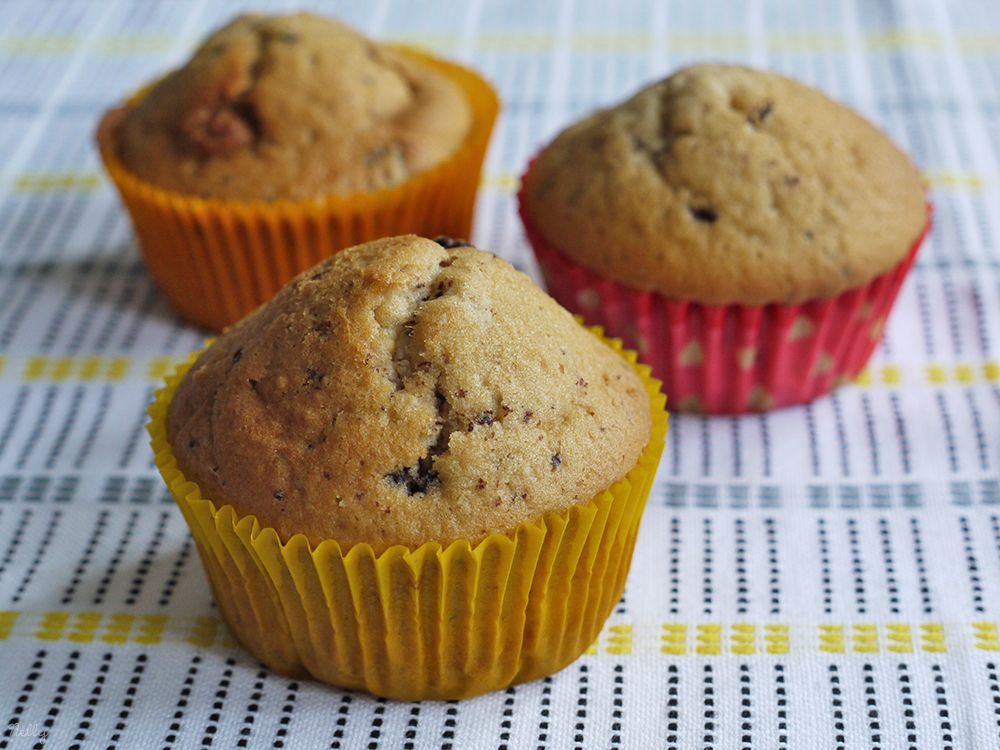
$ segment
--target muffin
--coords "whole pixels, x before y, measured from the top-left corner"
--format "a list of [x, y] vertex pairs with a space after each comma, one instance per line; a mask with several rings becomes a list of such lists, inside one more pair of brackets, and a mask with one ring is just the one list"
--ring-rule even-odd
[[633, 346], [664, 382], [670, 408], [735, 414], [806, 402], [857, 375], [874, 349], [899, 287], [929, 226], [929, 212], [921, 179], [909, 159], [874, 125], [811, 87], [775, 73], [722, 64], [698, 64], [643, 89], [623, 104], [595, 113], [561, 132], [528, 166], [519, 195], [521, 217], [551, 294], [569, 309]]
[[563, 668], [592, 644], [623, 589], [641, 514], [663, 445], [667, 420], [657, 382], [615, 343], [594, 334], [503, 259], [462, 243], [401, 236], [349, 248], [295, 278], [268, 303], [232, 327], [172, 379], [151, 410], [155, 459], [192, 529], [221, 613], [240, 640], [263, 662], [288, 675], [309, 675], [339, 686], [407, 700], [460, 698], [543, 676]]
[[499, 102], [489, 84], [469, 70], [407, 49], [376, 43], [334, 20], [303, 12], [292, 15], [242, 15], [208, 37], [185, 64], [104, 115], [96, 133], [102, 157], [131, 215], [147, 265], [177, 310], [192, 322], [220, 331], [272, 296], [291, 277], [342, 248], [371, 239], [408, 232], [468, 237], [481, 166]]

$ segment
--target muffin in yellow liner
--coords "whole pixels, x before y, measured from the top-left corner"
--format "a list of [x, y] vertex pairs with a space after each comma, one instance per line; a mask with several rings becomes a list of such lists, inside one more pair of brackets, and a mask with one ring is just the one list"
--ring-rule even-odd
[[[265, 301], [295, 275], [340, 249], [381, 237], [409, 233], [431, 236], [468, 237], [471, 232], [473, 212], [483, 162], [500, 101], [489, 83], [470, 69], [403, 46], [385, 45], [393, 54], [409, 59], [456, 84], [471, 105], [472, 127], [461, 145], [445, 159], [394, 184], [367, 191], [335, 192], [315, 199], [235, 200], [180, 193], [139, 177], [127, 168], [116, 151], [117, 131], [124, 106], [109, 111], [100, 122], [96, 137], [102, 159], [130, 216], [144, 261], [160, 288], [179, 313], [190, 322], [212, 330], [222, 330]], [[134, 94], [125, 106], [134, 106], [148, 94], [155, 83]]]
[[219, 508], [180, 472], [165, 430], [166, 412], [177, 385], [198, 356], [196, 352], [171, 376], [150, 407], [150, 433], [157, 466], [190, 527], [221, 614], [239, 640], [263, 663], [286, 676], [311, 677], [337, 686], [401, 700], [452, 699], [468, 697], [549, 675], [570, 664], [593, 643], [622, 594], [641, 518], [664, 445], [668, 422], [659, 382], [615, 339], [604, 339], [636, 368], [651, 400], [653, 423], [651, 437], [636, 466], [620, 481], [587, 502], [560, 514], [548, 513], [536, 523], [523, 523], [508, 534], [493, 534], [474, 546], [461, 539], [445, 547], [431, 542], [413, 549], [396, 545], [377, 556], [364, 542], [343, 550], [332, 538], [312, 548], [302, 534], [282, 543], [273, 529], [263, 528], [254, 516], [237, 517], [230, 505]]

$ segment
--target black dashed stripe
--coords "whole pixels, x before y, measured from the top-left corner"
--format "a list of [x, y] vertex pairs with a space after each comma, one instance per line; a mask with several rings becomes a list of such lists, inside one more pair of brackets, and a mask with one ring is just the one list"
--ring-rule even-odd
[[0, 737], [0, 750], [4, 750], [10, 746], [11, 736], [5, 729], [12, 725], [21, 725], [26, 717], [27, 709], [32, 697], [36, 692], [38, 682], [45, 668], [48, 655], [45, 650], [39, 650], [36, 654], [18, 694], [8, 720], [5, 724], [3, 733]]
[[182, 729], [193, 686], [198, 675], [202, 659], [201, 655], [194, 655], [191, 660], [179, 694], [163, 744], [164, 750], [168, 750], [174, 746]]
[[24, 469], [40, 438], [42, 433], [47, 425], [52, 412], [52, 408], [59, 390], [58, 386], [50, 385], [45, 390], [41, 407], [37, 417], [33, 418], [33, 426], [15, 463], [15, 469]]
[[116, 750], [123, 734], [135, 705], [135, 697], [138, 692], [148, 659], [146, 653], [141, 653], [136, 656], [131, 675], [114, 724], [114, 730], [110, 738], [110, 744], [106, 750]]
[[169, 575], [160, 594], [158, 605], [162, 607], [168, 605], [173, 596], [180, 579], [184, 573], [188, 562], [191, 556], [193, 544], [191, 535], [187, 535], [184, 540], [183, 544], [173, 564]]
[[949, 466], [952, 472], [959, 472], [958, 452], [950, 414], [947, 408], [943, 392], [939, 390], [935, 393], [935, 397], [944, 432], [944, 436], [946, 441]]
[[734, 522], [735, 552], [736, 594], [737, 615], [746, 615], [749, 605], [749, 589], [747, 575], [747, 540], [743, 518], [736, 518]]
[[132, 511], [130, 515], [118, 544], [107, 566], [91, 603], [97, 605], [102, 603], [114, 578], [118, 571], [118, 567], [124, 557], [125, 552], [133, 537], [137, 521], [140, 515], [138, 511]]
[[848, 518], [847, 524], [849, 551], [851, 558], [856, 610], [858, 614], [866, 614], [868, 606], [866, 592], [864, 573], [864, 565], [861, 555], [859, 535], [856, 518]]
[[916, 517], [911, 517], [910, 522], [914, 559], [917, 571], [923, 613], [928, 615], [933, 613], [934, 609], [931, 598], [929, 583], [924, 555], [922, 539], [919, 523]]
[[752, 732], [753, 728], [752, 718], [753, 720], [752, 696], [750, 666], [745, 663], [740, 665], [739, 670], [740, 692], [740, 750], [752, 750], [753, 740]]
[[764, 519], [766, 546], [768, 561], [768, 571], [769, 577], [768, 581], [769, 591], [769, 615], [780, 615], [781, 611], [780, 569], [778, 555], [778, 546], [775, 518], [768, 517]]
[[19, 520], [3, 557], [0, 561], [0, 576], [2, 576], [10, 565], [23, 543], [25, 530], [33, 516], [33, 512], [31, 508], [23, 509]]
[[929, 304], [927, 287], [920, 269], [914, 268], [917, 273], [913, 274], [915, 291], [917, 296], [918, 308], [924, 340], [925, 352], [927, 359], [934, 360], [936, 356], [933, 335], [932, 317]]
[[707, 750], [715, 744], [716, 719], [714, 681], [713, 669], [711, 664], [705, 664], [703, 668], [702, 689], [703, 742]]
[[705, 415], [699, 418], [700, 425], [701, 449], [701, 477], [710, 477], [712, 468], [711, 458], [712, 458], [710, 421]]
[[988, 451], [988, 443], [982, 421], [982, 414], [976, 403], [974, 390], [970, 388], [964, 390], [966, 398], [969, 408], [973, 426], [973, 431], [975, 435], [980, 468], [984, 471], [990, 470]]
[[990, 698], [992, 704], [996, 730], [996, 737], [1000, 742], [1000, 677], [998, 677], [998, 669], [996, 663], [990, 662], [986, 664], [987, 672], [987, 678], [989, 686]]
[[[449, 701], [445, 713], [444, 728], [441, 735], [442, 742], [441, 746], [441, 750], [454, 750], [455, 729], [457, 725], [458, 701]], [[544, 713], [547, 717], [547, 708]]]
[[[49, 709], [44, 714], [46, 718], [41, 723], [43, 730], [50, 734], [61, 712], [66, 699], [66, 695], [70, 689], [81, 655], [79, 651], [72, 651], [68, 658], [51, 701]], [[43, 747], [45, 743], [43, 742], [34, 747]]]
[[575, 750], [585, 750], [585, 725], [588, 712], [589, 668], [587, 664], [581, 664], [578, 668], [577, 706], [575, 714], [576, 720], [574, 727], [574, 734], [573, 739]]
[[787, 697], [785, 670], [783, 664], [774, 664], [774, 679], [775, 683], [777, 730], [778, 731], [777, 740], [779, 749], [788, 747], [788, 730]]
[[891, 613], [898, 615], [900, 611], [899, 589], [892, 549], [892, 545], [888, 521], [885, 517], [878, 519], [878, 529], [881, 542], [881, 547], [886, 579], [886, 585]]
[[869, 737], [871, 744], [872, 750], [878, 750], [881, 746], [881, 723], [876, 692], [873, 666], [866, 663], [863, 668], [863, 675], [865, 699], [865, 715], [868, 722], [867, 726], [870, 733]]
[[210, 707], [210, 712], [206, 720], [200, 742], [200, 747], [207, 747], [213, 744], [219, 729], [230, 687], [233, 674], [233, 668], [236, 664], [235, 659], [229, 658], [215, 689]]
[[72, 464], [74, 469], [81, 469], [97, 441], [96, 437], [102, 426], [109, 410], [113, 389], [112, 385], [105, 385], [102, 389], [97, 410], [79, 450]]
[[624, 706], [624, 666], [619, 663], [614, 666], [614, 682], [612, 706], [611, 743], [612, 746], [622, 746], [622, 735], [623, 727], [622, 723]]
[[850, 476], [851, 472], [849, 445], [846, 428], [844, 423], [841, 399], [835, 391], [830, 398], [833, 409], [840, 460], [840, 466], [841, 472], [844, 477]]
[[378, 698], [375, 703], [373, 714], [370, 725], [369, 734], [369, 741], [366, 746], [367, 750], [378, 750], [383, 730], [387, 702], [385, 698]]
[[62, 511], [57, 509], [52, 512], [50, 519], [34, 556], [26, 569], [19, 585], [11, 599], [12, 604], [17, 604], [20, 600], [33, 579], [51, 543], [62, 517]]
[[45, 461], [45, 468], [50, 470], [54, 468], [64, 448], [69, 435], [76, 423], [86, 390], [84, 386], [79, 385], [74, 390], [70, 405], [67, 413]]
[[[118, 463], [119, 469], [124, 469], [128, 468], [137, 449], [143, 442], [143, 437], [146, 431], [146, 425], [149, 420], [147, 415], [142, 411], [132, 429], [124, 449]], [[144, 401], [144, 403], [152, 402], [154, 389], [148, 388]], [[150, 454], [149, 460], [152, 464], [152, 457]]]
[[107, 652], [101, 656], [101, 663], [94, 678], [87, 702], [87, 706], [83, 711], [72, 738], [74, 743], [69, 746], [69, 750], [82, 750], [87, 740], [89, 730], [92, 730], [95, 707], [100, 704], [107, 680], [107, 675], [110, 670], [113, 657], [113, 653]]
[[509, 744], [511, 736], [511, 732], [515, 701], [516, 691], [513, 687], [506, 688], [501, 717], [499, 737], [500, 743], [497, 750], [509, 750]]
[[421, 709], [419, 704], [415, 704], [410, 707], [409, 716], [407, 723], [407, 727], [404, 733], [404, 737], [405, 741], [403, 745], [403, 750], [414, 750], [415, 746], [415, 741], [417, 734]]
[[124, 603], [129, 606], [134, 605], [141, 592], [164, 536], [166, 527], [171, 517], [171, 512], [161, 512], [159, 521], [152, 537], [136, 569], [135, 574], [131, 581], [127, 596]]
[[668, 571], [669, 579], [669, 611], [672, 616], [679, 616], [680, 569], [681, 523], [677, 515], [670, 518], [669, 537], [669, 567]]
[[935, 697], [942, 750], [954, 750], [951, 718], [946, 687], [942, 670], [940, 665], [934, 664], [931, 668], [933, 679]]
[[912, 690], [908, 668], [905, 663], [900, 663], [898, 667], [900, 692], [902, 696], [905, 740], [908, 744], [906, 750], [919, 750], [918, 739], [913, 706]]
[[742, 451], [741, 428], [740, 430], [741, 420], [735, 417], [731, 417], [729, 421], [731, 430], [732, 454], [732, 466], [731, 468], [734, 479], [742, 476], [743, 460]]
[[32, 390], [30, 386], [26, 384], [19, 388], [2, 434], [0, 434], [0, 459], [2, 459], [12, 436], [17, 427], [24, 412], [24, 409]]
[[819, 477], [821, 470], [820, 454], [815, 421], [815, 413], [812, 403], [806, 405], [805, 410], [805, 417], [808, 439], [811, 473], [815, 477]]
[[879, 444], [875, 427], [875, 421], [872, 410], [871, 401], [867, 394], [861, 394], [861, 403], [864, 416], [866, 433], [868, 439], [871, 462], [871, 470], [873, 476], [880, 476], [881, 472]]
[[545, 750], [549, 739], [551, 695], [552, 678], [547, 676], [542, 681], [542, 696], [540, 702], [537, 742], [537, 750]]
[[977, 613], [986, 612], [983, 600], [983, 589], [971, 531], [971, 527], [966, 516], [959, 517], [959, 523], [962, 536], [963, 550], [965, 554], [966, 567], [969, 574], [969, 580], [974, 608]]
[[762, 462], [761, 472], [764, 477], [770, 477], [772, 474], [772, 454], [769, 424], [769, 420], [767, 414], [763, 413], [758, 416], [760, 431], [762, 454]]
[[[253, 733], [253, 726], [260, 711], [260, 703], [264, 696], [264, 684], [269, 673], [262, 669], [256, 673], [251, 695], [247, 704], [239, 733], [239, 737], [235, 747], [242, 748], [248, 747]], [[340, 747], [338, 743], [330, 747]], [[342, 714], [347, 714], [345, 709]], [[338, 722], [338, 727], [343, 725]]]
[[910, 474], [912, 470], [911, 465], [911, 451], [906, 424], [898, 394], [894, 393], [889, 393], [889, 399], [893, 414], [895, 427], [895, 432], [899, 446], [902, 469], [904, 474]]
[[702, 577], [702, 593], [703, 615], [711, 616], [713, 612], [713, 571], [714, 555], [712, 537], [712, 520], [706, 516], [703, 520], [703, 530], [702, 534], [703, 542]]
[[832, 583], [832, 576], [830, 559], [828, 533], [826, 529], [826, 523], [825, 519], [821, 517], [817, 522], [818, 543], [820, 556], [821, 570], [821, 589], [823, 596], [824, 614], [832, 614], [832, 598], [833, 594]]
[[679, 686], [680, 680], [678, 667], [672, 663], [668, 668], [667, 708], [666, 715], [667, 722], [666, 727], [668, 733], [666, 739], [668, 746], [668, 750], [679, 750], [679, 720], [680, 716], [679, 705]]

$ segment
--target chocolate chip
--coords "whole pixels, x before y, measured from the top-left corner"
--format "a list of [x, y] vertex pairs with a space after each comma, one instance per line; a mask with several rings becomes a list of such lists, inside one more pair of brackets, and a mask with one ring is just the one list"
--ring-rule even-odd
[[326, 374], [310, 368], [307, 368], [305, 378], [303, 384], [317, 389], [321, 387], [322, 381]]
[[702, 222], [713, 223], [718, 219], [717, 211], [711, 207], [690, 207], [690, 212], [695, 219]]
[[279, 501], [283, 501], [284, 497], [283, 491], [279, 489], [273, 490], [273, 497]]
[[769, 116], [773, 109], [773, 104], [770, 102], [766, 102], [755, 110], [747, 114], [747, 121], [750, 125], [755, 126], [761, 123]]
[[387, 475], [388, 480], [404, 489], [410, 496], [420, 493], [425, 493], [430, 488], [441, 483], [438, 474], [429, 468], [429, 462], [421, 461], [417, 468], [405, 467]]
[[527, 410], [524, 414], [522, 421], [524, 424], [528, 424], [530, 419], [533, 415], [533, 411], [529, 410]]
[[552, 455], [551, 460], [552, 471], [558, 469], [562, 462], [562, 457], [560, 452], [557, 452]]
[[496, 421], [493, 410], [481, 412], [475, 419], [476, 425], [487, 426], [492, 425]]
[[434, 238], [434, 242], [446, 249], [450, 249], [460, 247], [472, 247], [472, 245], [464, 240], [452, 238], [447, 236], [442, 235]]

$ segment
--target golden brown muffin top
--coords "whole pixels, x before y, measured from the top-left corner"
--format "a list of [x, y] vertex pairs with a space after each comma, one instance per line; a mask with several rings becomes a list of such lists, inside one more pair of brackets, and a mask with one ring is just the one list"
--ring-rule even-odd
[[338, 22], [307, 13], [283, 16], [244, 14], [208, 37], [187, 64], [163, 78], [136, 104], [111, 111], [102, 125], [124, 165], [141, 179], [183, 194], [235, 200], [305, 199], [373, 190], [394, 185], [443, 161], [462, 145], [472, 126], [472, 106], [454, 81], [406, 54], [372, 42]]
[[809, 86], [777, 74], [730, 65], [700, 63], [652, 85], [619, 106], [595, 113], [564, 131], [540, 153], [524, 183], [524, 202], [530, 219], [548, 242], [589, 269], [638, 289], [659, 291], [668, 297], [712, 304], [760, 304], [832, 297], [890, 270], [905, 257], [926, 224], [926, 207], [923, 186], [911, 162], [884, 133], [852, 111]]
[[477, 540], [588, 501], [632, 470], [651, 435], [650, 399], [633, 367], [501, 257], [469, 247], [410, 236], [384, 239], [345, 250], [294, 279], [277, 296], [222, 335], [199, 358], [179, 386], [168, 411], [167, 431], [181, 470], [218, 506], [231, 504], [239, 515], [252, 514], [286, 540], [301, 532], [314, 544], [334, 538], [344, 546], [366, 541], [378, 552], [397, 543], [413, 548], [428, 541]]

